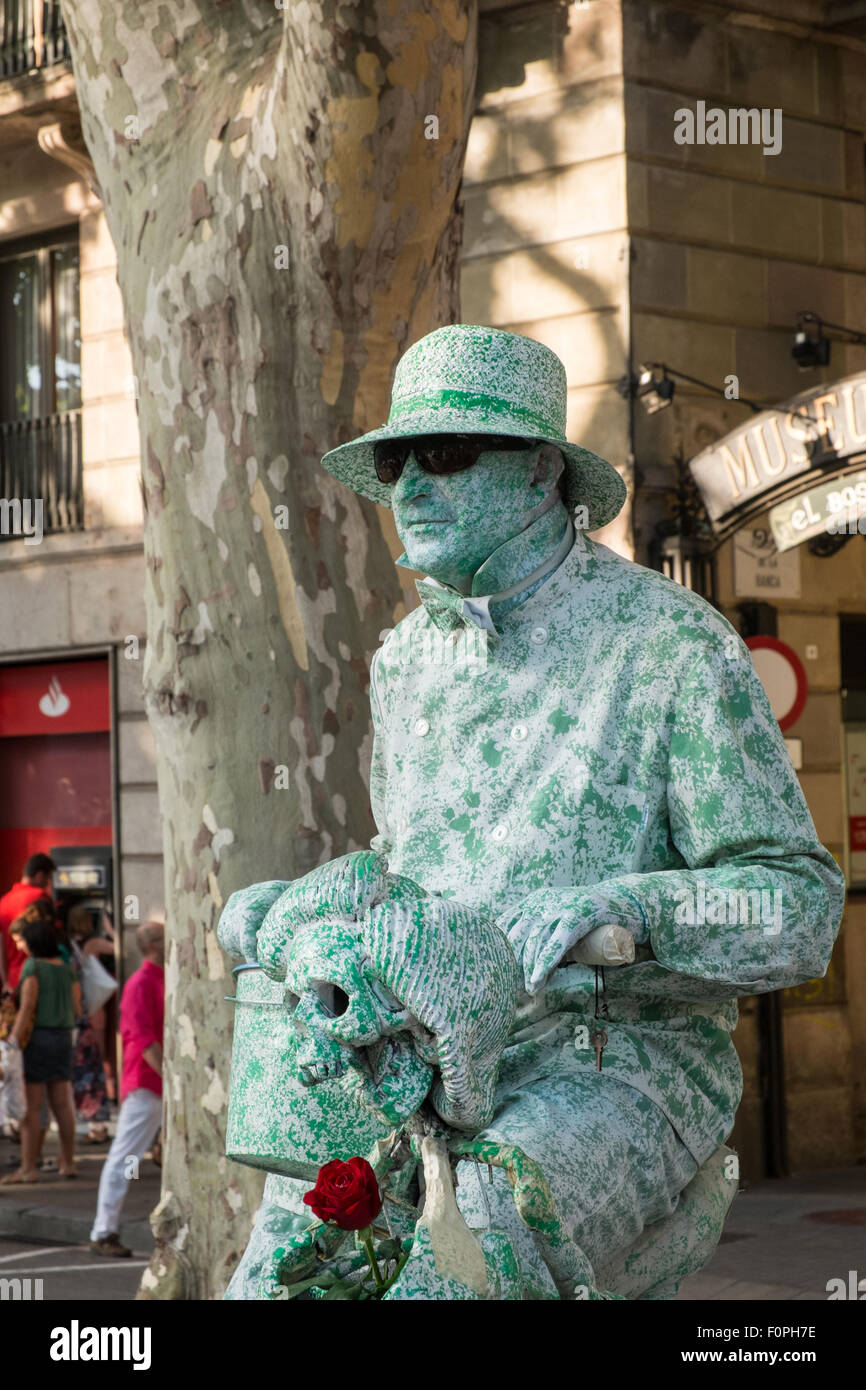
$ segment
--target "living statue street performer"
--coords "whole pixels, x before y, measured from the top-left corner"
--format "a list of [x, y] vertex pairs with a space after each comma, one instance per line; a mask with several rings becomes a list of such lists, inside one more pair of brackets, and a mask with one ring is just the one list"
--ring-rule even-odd
[[[269, 1095], [275, 1126], [266, 1141], [230, 1139], [229, 1152], [270, 1170], [263, 1205], [228, 1298], [270, 1297], [312, 1216], [302, 1199], [325, 1159], [362, 1155], [406, 1121], [430, 1191], [457, 1182], [452, 1236], [419, 1237], [386, 1298], [666, 1298], [711, 1255], [737, 1182], [727, 1149], [743, 1081], [732, 1038], [739, 996], [786, 988], [825, 974], [842, 913], [844, 876], [817, 836], [777, 724], [744, 642], [710, 604], [660, 574], [625, 560], [588, 536], [620, 512], [626, 487], [610, 463], [565, 439], [566, 379], [560, 359], [535, 340], [488, 328], [454, 324], [422, 338], [398, 363], [388, 424], [325, 455], [324, 466], [355, 491], [391, 509], [421, 600], [373, 656], [371, 801], [378, 831], [369, 851], [337, 860], [299, 881], [258, 884], [231, 897], [219, 926], [222, 945], [240, 957], [238, 996], [260, 1020], [255, 1048], [245, 1052], [236, 1027], [231, 1100], [248, 1131]], [[284, 1103], [283, 1072], [263, 1059], [294, 1009], [280, 1057], [294, 1057], [301, 1077]], [[359, 1140], [340, 1128], [334, 1096], [355, 1097]], [[457, 1255], [459, 1226], [484, 1253], [479, 1271]], [[438, 1178], [429, 1158], [435, 1137], [450, 1156]]]

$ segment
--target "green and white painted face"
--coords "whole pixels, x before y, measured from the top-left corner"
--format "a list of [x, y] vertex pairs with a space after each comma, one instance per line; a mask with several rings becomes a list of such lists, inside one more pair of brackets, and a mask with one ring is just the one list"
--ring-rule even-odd
[[525, 530], [553, 491], [564, 464], [556, 447], [539, 443], [538, 449], [519, 451], [493, 450], [483, 453], [473, 467], [454, 475], [434, 476], [423, 471], [412, 452], [391, 492], [396, 528], [411, 567], [468, 594], [473, 576], [494, 551]]

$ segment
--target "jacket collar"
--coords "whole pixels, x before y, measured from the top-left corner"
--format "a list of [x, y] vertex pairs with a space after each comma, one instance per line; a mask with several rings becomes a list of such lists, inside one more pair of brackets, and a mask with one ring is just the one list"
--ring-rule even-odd
[[[497, 639], [500, 635], [490, 611], [492, 605], [499, 618], [521, 605], [560, 567], [575, 545], [576, 533], [570, 516], [567, 516], [565, 531], [560, 541], [537, 568], [506, 589], [484, 594], [485, 571], [493, 557], [480, 567], [473, 579], [472, 592], [468, 597], [456, 589], [429, 576], [416, 582], [416, 589], [431, 621], [443, 632], [449, 633], [459, 626], [472, 624]], [[509, 546], [516, 548], [523, 534], [504, 543], [495, 554], [498, 564]], [[405, 554], [397, 563], [407, 563]]]

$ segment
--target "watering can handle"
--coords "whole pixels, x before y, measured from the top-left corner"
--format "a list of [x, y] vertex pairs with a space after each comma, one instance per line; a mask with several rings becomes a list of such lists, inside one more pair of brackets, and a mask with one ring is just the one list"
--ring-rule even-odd
[[594, 929], [566, 954], [568, 961], [591, 966], [617, 966], [634, 963], [635, 955], [635, 938], [628, 929], [612, 924], [606, 924]]

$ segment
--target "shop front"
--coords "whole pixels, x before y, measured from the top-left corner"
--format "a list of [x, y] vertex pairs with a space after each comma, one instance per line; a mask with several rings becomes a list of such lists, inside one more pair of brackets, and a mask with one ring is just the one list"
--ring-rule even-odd
[[850, 892], [843, 926], [827, 976], [789, 991], [744, 1002], [736, 1039], [747, 1082], [735, 1134], [748, 1176], [854, 1164], [866, 1157], [866, 1092], [862, 1080], [866, 1058], [866, 544], [866, 372], [833, 383], [819, 386], [757, 415], [697, 454], [688, 464], [714, 533], [714, 600], [746, 640], [779, 722], [819, 835], [844, 868]]
[[28, 858], [36, 852], [51, 853], [58, 861], [55, 890], [77, 892], [86, 886], [110, 907], [113, 816], [110, 674], [107, 655], [86, 658], [0, 665], [0, 754], [3, 792], [0, 803], [0, 892], [18, 879]]

